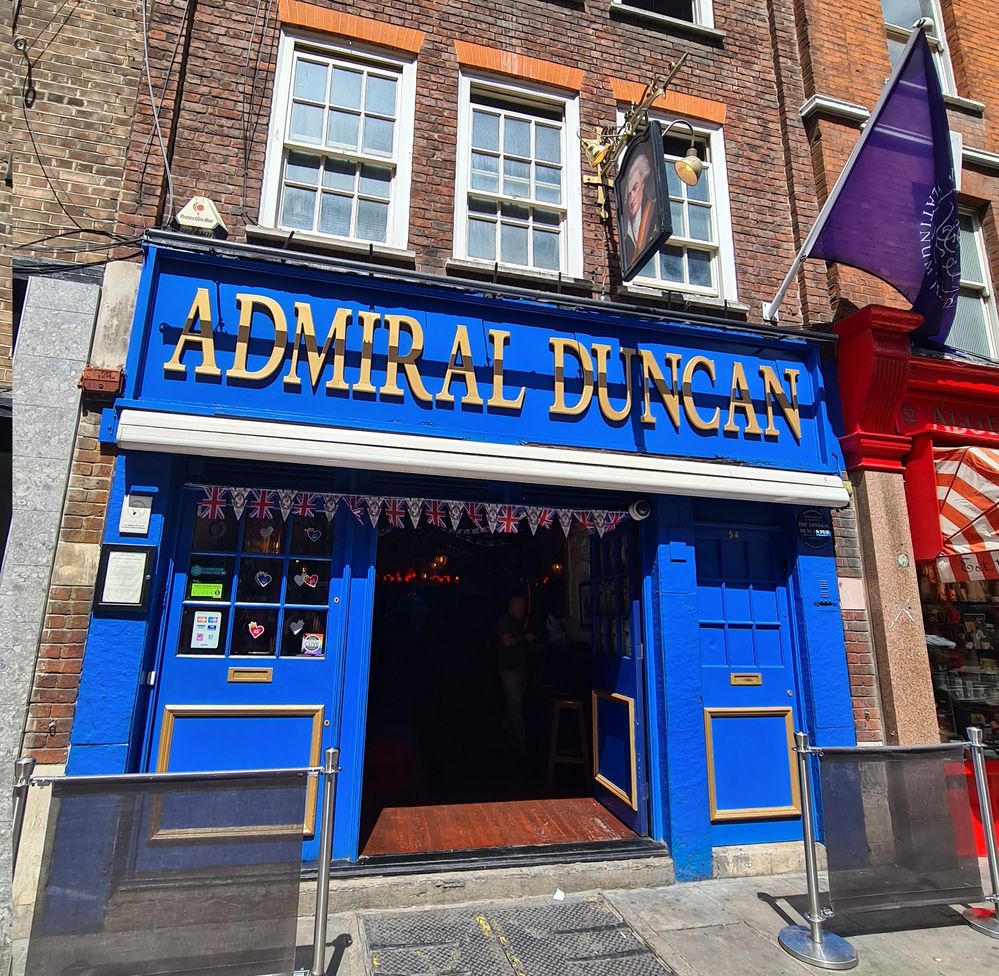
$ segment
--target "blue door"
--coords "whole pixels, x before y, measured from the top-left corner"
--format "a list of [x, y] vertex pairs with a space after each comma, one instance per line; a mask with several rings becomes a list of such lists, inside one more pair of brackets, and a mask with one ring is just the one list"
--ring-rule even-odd
[[718, 845], [800, 838], [800, 796], [792, 743], [796, 726], [797, 688], [783, 539], [779, 531], [741, 525], [697, 525], [695, 539], [706, 752], [713, 843]]
[[645, 835], [648, 830], [644, 718], [644, 697], [642, 620], [640, 602], [638, 536], [633, 525], [628, 525], [591, 542], [591, 611], [593, 630], [592, 707], [594, 789], [596, 797], [619, 819], [638, 834]]
[[[337, 660], [341, 652], [345, 622], [343, 539], [345, 525], [327, 519], [317, 496], [297, 492], [286, 518], [274, 492], [250, 491], [240, 518], [224, 495], [211, 497], [205, 489], [185, 490], [179, 540], [166, 595], [167, 611], [158, 673], [155, 678], [151, 734], [146, 767], [157, 772], [319, 766], [323, 749], [334, 743]], [[317, 781], [310, 781], [305, 825], [307, 836], [314, 837], [318, 814]], [[306, 842], [305, 857], [315, 857], [315, 840]]]

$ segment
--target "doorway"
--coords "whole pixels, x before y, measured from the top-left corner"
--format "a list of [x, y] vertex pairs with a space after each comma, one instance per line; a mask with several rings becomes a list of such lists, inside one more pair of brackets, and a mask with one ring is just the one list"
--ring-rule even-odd
[[[365, 857], [635, 840], [647, 829], [637, 785], [636, 751], [645, 752], [641, 698], [630, 685], [631, 732], [604, 718], [619, 689], [607, 675], [640, 672], [631, 649], [640, 615], [631, 613], [638, 589], [627, 582], [629, 567], [619, 558], [633, 527], [625, 526], [599, 539], [575, 521], [567, 535], [559, 527], [503, 534], [476, 527], [455, 532], [429, 526], [381, 529], [378, 538], [359, 851]], [[603, 774], [623, 749], [629, 762], [634, 809], [608, 791]], [[598, 736], [593, 735], [594, 703], [598, 712]]]

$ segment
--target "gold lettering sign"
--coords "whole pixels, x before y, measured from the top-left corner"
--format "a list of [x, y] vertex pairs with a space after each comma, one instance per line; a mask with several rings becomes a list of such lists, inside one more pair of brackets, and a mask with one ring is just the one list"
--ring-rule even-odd
[[[264, 384], [277, 374], [287, 358], [282, 388], [301, 391], [303, 362], [313, 392], [324, 383], [327, 393], [400, 401], [409, 395], [420, 404], [456, 404], [463, 408], [520, 413], [528, 393], [524, 385], [506, 389], [504, 369], [513, 333], [495, 328], [487, 330], [486, 345], [491, 361], [491, 390], [487, 402], [481, 396], [476, 366], [483, 372], [489, 364], [475, 362], [467, 325], [455, 326], [448, 362], [438, 392], [427, 388], [423, 366], [426, 337], [422, 323], [413, 316], [337, 307], [324, 337], [318, 336], [310, 302], [294, 302], [295, 327], [291, 338], [283, 305], [268, 296], [246, 293], [236, 294], [239, 320], [232, 365], [225, 374], [218, 366], [209, 288], [197, 288], [180, 335], [163, 369], [168, 376], [185, 375], [184, 353], [189, 349], [201, 355], [193, 370], [195, 378]], [[798, 388], [799, 368], [784, 368], [780, 377], [776, 365], [756, 364], [757, 375], [750, 380], [743, 361], [733, 360], [727, 389], [718, 382], [718, 366], [711, 356], [621, 346], [552, 335], [550, 339], [552, 384], [549, 417], [583, 418], [596, 395], [601, 418], [608, 424], [623, 424], [639, 409], [639, 423], [653, 429], [658, 422], [654, 406], [660, 406], [677, 433], [684, 423], [701, 434], [725, 434], [731, 437], [779, 439], [778, 414], [797, 442], [802, 441]], [[381, 388], [374, 385], [374, 346], [381, 329], [387, 334]], [[347, 379], [348, 339], [353, 334], [360, 345], [356, 379]], [[577, 366], [579, 390], [566, 390], [566, 364], [571, 357]], [[248, 367], [251, 348], [266, 350], [266, 361], [255, 370]], [[273, 339], [252, 331], [263, 317], [273, 326]], [[546, 375], [545, 364], [530, 363], [534, 375]], [[621, 378], [612, 389], [611, 377], [620, 363]], [[641, 405], [632, 383], [641, 381]], [[456, 383], [465, 389], [456, 397], [453, 387]], [[700, 379], [701, 391], [695, 397], [694, 384]], [[765, 411], [766, 425], [761, 427], [761, 411]]]

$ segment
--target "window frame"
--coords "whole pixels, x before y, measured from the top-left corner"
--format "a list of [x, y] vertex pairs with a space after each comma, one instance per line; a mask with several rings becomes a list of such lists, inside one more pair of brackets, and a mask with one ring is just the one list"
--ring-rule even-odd
[[[330, 242], [343, 242], [366, 247], [407, 249], [409, 232], [416, 94], [416, 58], [380, 48], [353, 43], [338, 43], [328, 37], [283, 27], [281, 32], [275, 70], [270, 119], [268, 128], [259, 212], [260, 226]], [[343, 153], [332, 147], [291, 143], [286, 137], [290, 116], [294, 64], [297, 53], [312, 54], [337, 61], [389, 71], [399, 76], [399, 87], [394, 156], [391, 160], [361, 153]], [[284, 168], [289, 151], [352, 161], [363, 159], [374, 165], [394, 167], [385, 242], [373, 241], [357, 237], [329, 234], [317, 229], [308, 231], [283, 227], [280, 220]]]
[[[732, 303], [738, 302], [738, 293], [733, 232], [723, 126], [717, 124], [683, 116], [654, 111], [649, 113], [650, 120], [660, 122], [665, 137], [667, 127], [671, 122], [680, 121], [691, 124], [696, 138], [705, 140], [708, 145], [708, 161], [705, 170], [711, 180], [711, 214], [715, 237], [712, 264], [716, 287], [708, 288], [701, 286], [668, 282], [638, 275], [625, 285], [636, 286]], [[668, 136], [686, 141], [689, 137], [689, 130], [684, 126], [676, 126]], [[682, 245], [703, 249], [704, 242], [682, 237]], [[619, 104], [617, 112], [617, 125], [622, 125], [626, 114]]]
[[713, 30], [715, 26], [713, 14], [713, 0], [692, 0], [694, 19], [690, 21], [647, 10], [625, 0], [612, 0], [613, 5], [632, 11], [636, 11], [638, 15], [642, 15], [668, 22], [686, 23]]
[[[576, 135], [580, 129], [578, 93], [543, 87], [521, 79], [501, 79], [485, 74], [462, 70], [459, 75], [459, 87], [455, 179], [453, 252], [455, 259], [491, 269], [496, 265], [502, 269], [528, 275], [583, 277], [582, 225], [582, 174], [579, 144]], [[564, 200], [558, 205], [535, 201], [526, 205], [563, 211], [565, 218], [560, 244], [560, 266], [559, 271], [499, 261], [487, 261], [469, 255], [467, 225], [469, 216], [468, 199], [473, 192], [471, 186], [471, 171], [473, 91], [523, 105], [525, 114], [530, 114], [531, 103], [562, 111], [562, 171]], [[502, 195], [483, 191], [481, 195], [490, 199], [504, 199]]]
[[[944, 95], [956, 96], [957, 92], [955, 79], [949, 53], [942, 11], [939, 0], [928, 0], [932, 8], [932, 18], [935, 30], [933, 34], [926, 33], [927, 39], [939, 69], [938, 74]], [[895, 24], [883, 17], [885, 29], [886, 43], [890, 39], [905, 44], [912, 35], [913, 27]]]
[[983, 271], [984, 281], [975, 281], [964, 277], [964, 263], [962, 259], [962, 273], [959, 286], [959, 294], [974, 291], [984, 306], [985, 332], [986, 344], [989, 350], [987, 358], [999, 362], [999, 315], [997, 311], [991, 273], [980, 212], [975, 207], [959, 207], [959, 215], [970, 218], [972, 225], [972, 231], [978, 254], [979, 264]]

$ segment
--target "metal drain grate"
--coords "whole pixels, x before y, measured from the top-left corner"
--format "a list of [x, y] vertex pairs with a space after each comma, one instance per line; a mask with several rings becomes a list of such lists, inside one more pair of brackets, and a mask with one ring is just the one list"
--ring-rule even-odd
[[557, 903], [526, 902], [511, 906], [472, 907], [369, 915], [361, 917], [368, 970], [373, 976], [675, 976], [675, 972], [662, 962], [607, 901], [598, 896]]

